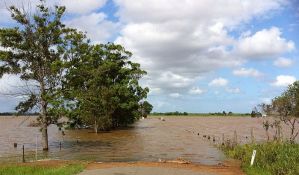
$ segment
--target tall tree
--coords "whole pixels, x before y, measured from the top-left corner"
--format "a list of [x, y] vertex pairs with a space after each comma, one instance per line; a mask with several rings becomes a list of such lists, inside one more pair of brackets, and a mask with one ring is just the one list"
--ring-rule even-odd
[[42, 145], [44, 150], [48, 150], [48, 134], [47, 129], [50, 124], [57, 124], [58, 119], [64, 112], [64, 102], [61, 91], [63, 88], [61, 83], [65, 70], [63, 64], [69, 59], [66, 50], [72, 47], [70, 43], [72, 43], [74, 37], [83, 36], [72, 29], [66, 28], [64, 24], [62, 24], [61, 19], [65, 11], [65, 7], [57, 6], [52, 10], [45, 6], [45, 2], [41, 0], [41, 3], [36, 7], [37, 12], [32, 15], [11, 5], [10, 10], [12, 19], [17, 22], [17, 26], [13, 28], [4, 28], [0, 29], [0, 46], [4, 48], [0, 52], [0, 78], [5, 74], [14, 74], [19, 75], [21, 79], [28, 82], [32, 85], [26, 93], [27, 99], [19, 104], [16, 108], [19, 112], [26, 112], [37, 106], [39, 111], [39, 119], [42, 135]]

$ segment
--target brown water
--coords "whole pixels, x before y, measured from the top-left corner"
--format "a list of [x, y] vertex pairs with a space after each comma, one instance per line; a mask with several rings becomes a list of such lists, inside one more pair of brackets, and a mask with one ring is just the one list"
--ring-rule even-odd
[[[262, 119], [243, 117], [165, 117], [166, 121], [161, 121], [156, 117], [139, 121], [129, 128], [108, 132], [96, 134], [88, 130], [66, 130], [64, 137], [56, 126], [49, 126], [49, 141], [50, 151], [42, 154], [40, 140], [41, 135], [38, 128], [34, 127], [28, 127], [28, 124], [35, 119], [24, 117], [0, 117], [0, 156], [3, 159], [21, 154], [21, 145], [25, 145], [26, 154], [34, 153], [36, 148], [36, 137], [38, 142], [37, 146], [39, 154], [49, 158], [89, 160], [109, 162], [114, 161], [156, 161], [159, 159], [175, 159], [179, 157], [196, 163], [209, 164], [217, 164], [225, 159], [224, 154], [213, 145], [212, 137], [215, 137], [216, 142], [221, 142], [223, 132], [226, 139], [232, 137], [235, 130], [238, 135], [238, 141], [243, 143], [249, 141], [251, 130], [253, 127], [255, 139], [259, 141], [266, 139], [266, 135], [262, 127]], [[203, 137], [203, 135], [209, 135], [212, 139], [209, 140]], [[18, 148], [13, 147], [14, 142], [18, 143]], [[59, 143], [63, 143], [60, 151]]]

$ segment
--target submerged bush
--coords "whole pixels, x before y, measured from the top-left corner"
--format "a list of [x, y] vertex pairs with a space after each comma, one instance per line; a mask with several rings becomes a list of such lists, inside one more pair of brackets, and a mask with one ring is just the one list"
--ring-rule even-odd
[[[226, 146], [222, 146], [222, 148], [226, 154], [228, 156], [232, 158], [240, 160], [242, 163], [242, 167], [248, 175], [266, 174], [285, 175], [290, 175], [299, 174], [299, 146], [298, 144], [271, 142], [261, 144], [254, 144], [238, 145], [234, 147]], [[253, 166], [250, 166], [250, 163], [253, 150], [257, 151], [255, 159]]]

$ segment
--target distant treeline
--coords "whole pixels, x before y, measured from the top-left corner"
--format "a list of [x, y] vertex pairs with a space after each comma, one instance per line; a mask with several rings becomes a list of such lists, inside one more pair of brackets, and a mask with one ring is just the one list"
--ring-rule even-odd
[[150, 114], [152, 115], [190, 115], [186, 112], [180, 112], [177, 111], [173, 112], [167, 112], [163, 113], [159, 112], [154, 112]]
[[34, 116], [39, 115], [39, 113], [23, 113], [23, 114], [12, 112], [0, 112], [0, 116], [15, 116], [19, 115]]
[[221, 112], [207, 113], [196, 113], [180, 112], [177, 111], [173, 112], [154, 112], [149, 115], [157, 116], [161, 115], [168, 116], [172, 116], [170, 115], [177, 116], [188, 116], [186, 115], [191, 116], [250, 116], [250, 113], [234, 113], [230, 111], [231, 112], [224, 112], [226, 111]]

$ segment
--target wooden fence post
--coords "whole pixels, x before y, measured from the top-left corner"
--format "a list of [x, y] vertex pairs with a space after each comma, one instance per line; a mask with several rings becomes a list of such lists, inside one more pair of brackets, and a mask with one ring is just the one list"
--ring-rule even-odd
[[24, 146], [23, 144], [22, 151], [22, 162], [25, 163], [25, 157]]
[[238, 144], [237, 135], [237, 131], [235, 129], [234, 134], [234, 144], [237, 145]]
[[255, 141], [254, 136], [254, 132], [252, 127], [251, 130], [251, 143], [254, 143]]

